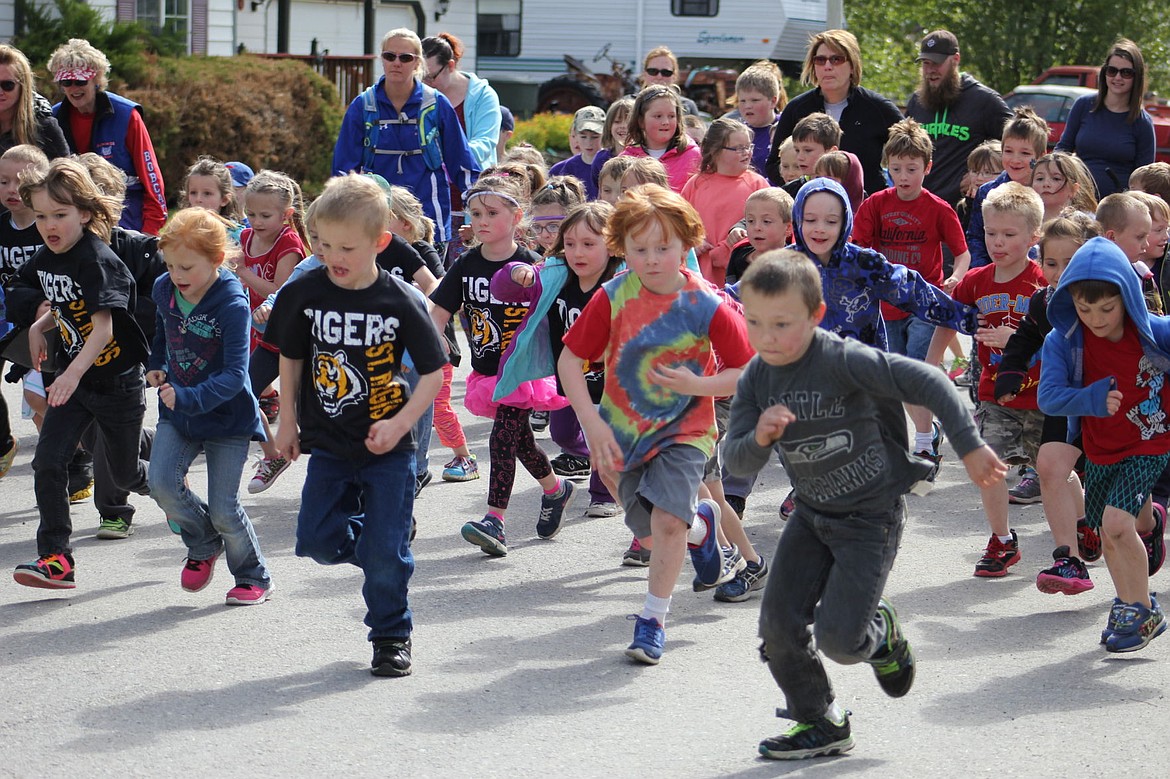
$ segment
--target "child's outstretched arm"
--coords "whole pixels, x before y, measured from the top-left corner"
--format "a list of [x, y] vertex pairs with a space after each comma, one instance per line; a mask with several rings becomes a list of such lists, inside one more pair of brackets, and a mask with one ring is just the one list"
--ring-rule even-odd
[[282, 389], [282, 412], [279, 425], [274, 442], [280, 456], [290, 460], [297, 460], [300, 454], [298, 412], [299, 395], [303, 374], [304, 360], [295, 360], [281, 355], [279, 359], [279, 367], [280, 385]]
[[711, 376], [699, 376], [685, 366], [674, 368], [667, 366], [655, 366], [650, 371], [648, 377], [651, 382], [681, 394], [696, 396], [728, 397], [734, 394], [737, 383], [742, 372], [741, 368], [727, 368]]
[[931, 324], [958, 330], [968, 335], [974, 335], [978, 328], [978, 310], [954, 299], [941, 289], [929, 283], [917, 272], [900, 265], [894, 265], [879, 255], [884, 268], [876, 269], [870, 274], [870, 282], [881, 299]]
[[577, 416], [588, 443], [591, 459], [599, 471], [612, 472], [621, 470], [624, 466], [624, 458], [613, 432], [600, 416], [591, 399], [585, 377], [581, 370], [583, 360], [567, 346], [563, 349], [557, 368], [561, 384]]

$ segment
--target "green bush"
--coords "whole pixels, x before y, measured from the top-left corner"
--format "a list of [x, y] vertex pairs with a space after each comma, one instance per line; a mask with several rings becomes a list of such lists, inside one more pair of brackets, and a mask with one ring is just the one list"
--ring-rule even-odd
[[534, 115], [530, 120], [517, 120], [514, 134], [508, 146], [526, 142], [547, 155], [557, 158], [568, 156], [569, 148], [568, 134], [572, 124], [573, 115], [567, 114], [542, 113]]

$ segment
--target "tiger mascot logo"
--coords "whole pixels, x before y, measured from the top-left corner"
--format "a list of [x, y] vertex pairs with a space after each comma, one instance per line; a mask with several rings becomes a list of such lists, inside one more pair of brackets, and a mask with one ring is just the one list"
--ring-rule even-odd
[[470, 346], [474, 355], [479, 358], [491, 351], [498, 351], [501, 343], [501, 335], [500, 328], [491, 317], [489, 310], [465, 306], [470, 326]]
[[85, 344], [85, 339], [74, 321], [65, 315], [56, 315], [57, 329], [65, 352], [71, 359], [76, 357], [81, 351]]
[[367, 389], [363, 376], [348, 363], [344, 351], [339, 350], [335, 352], [317, 352], [314, 357], [314, 386], [323, 410], [329, 415], [338, 414], [347, 406], [361, 403], [367, 397]]

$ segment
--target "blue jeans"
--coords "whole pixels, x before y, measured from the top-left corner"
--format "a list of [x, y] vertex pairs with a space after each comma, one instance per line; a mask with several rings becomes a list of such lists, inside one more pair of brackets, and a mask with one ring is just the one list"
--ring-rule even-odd
[[936, 326], [915, 316], [910, 316], [899, 320], [885, 321], [889, 352], [904, 355], [921, 361], [925, 359]]
[[[415, 473], [420, 475], [426, 472], [429, 466], [429, 446], [432, 434], [434, 416], [433, 403], [428, 406], [415, 425], [414, 432], [417, 448], [415, 455]], [[403, 365], [402, 372], [412, 393], [416, 390], [420, 379], [420, 375], [411, 364]]]
[[868, 660], [883, 637], [883, 623], [876, 619], [876, 608], [896, 556], [904, 520], [904, 508], [901, 500], [884, 512], [860, 513], [842, 517], [822, 515], [808, 508], [799, 499], [781, 534], [761, 603], [760, 628], [770, 672], [787, 699], [787, 708], [794, 721], [807, 722], [822, 716], [835, 699], [820, 654], [844, 665]]
[[[239, 586], [252, 585], [265, 589], [271, 587], [271, 579], [252, 524], [239, 502], [239, 484], [251, 443], [249, 437], [236, 437], [196, 440], [186, 438], [168, 421], [160, 419], [155, 435], [149, 470], [150, 494], [169, 518], [178, 524], [190, 559], [205, 560], [224, 550], [228, 567]], [[192, 463], [200, 452], [204, 453], [207, 467], [208, 497], [206, 503], [183, 483]]]
[[409, 638], [412, 631], [412, 617], [407, 598], [409, 581], [414, 569], [414, 560], [409, 545], [415, 483], [415, 461], [413, 451], [395, 452], [370, 457], [363, 462], [340, 458], [317, 448], [309, 459], [298, 520], [296, 554], [326, 565], [350, 563], [362, 568], [365, 576], [363, 594], [367, 607], [365, 623], [369, 628], [369, 641]]

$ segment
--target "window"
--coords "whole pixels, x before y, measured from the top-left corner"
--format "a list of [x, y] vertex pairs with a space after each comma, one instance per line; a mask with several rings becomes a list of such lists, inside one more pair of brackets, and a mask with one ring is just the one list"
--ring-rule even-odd
[[520, 53], [521, 43], [521, 0], [480, 0], [478, 4], [477, 27], [477, 56], [517, 57]]
[[156, 30], [164, 31], [177, 35], [184, 40], [188, 38], [190, 27], [190, 0], [137, 0], [137, 20], [142, 23]]
[[719, 10], [719, 0], [672, 0], [671, 5], [671, 11], [674, 16], [713, 17], [718, 16]]

